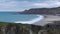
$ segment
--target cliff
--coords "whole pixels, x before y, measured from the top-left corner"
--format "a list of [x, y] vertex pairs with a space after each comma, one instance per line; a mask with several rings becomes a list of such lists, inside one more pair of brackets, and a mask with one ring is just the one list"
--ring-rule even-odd
[[[54, 21], [54, 23], [51, 24], [48, 24], [44, 26], [37, 26], [37, 25], [33, 25], [31, 24], [30, 26], [29, 24], [20, 24], [20, 23], [8, 23], [8, 22], [0, 22], [0, 34], [30, 34], [31, 32], [32, 34], [37, 34], [40, 31], [41, 34], [43, 32], [45, 34], [47, 33], [47, 34], [60, 34], [60, 21]], [[45, 30], [45, 31], [44, 31]], [[33, 33], [32, 33], [33, 32]]]
[[34, 8], [27, 10], [26, 10], [22, 12], [19, 13], [24, 14], [60, 14], [60, 7], [56, 7], [54, 8]]
[[[36, 32], [37, 33], [41, 28], [41, 26], [38, 26], [26, 24], [14, 23], [2, 22], [0, 22], [0, 34], [28, 34], [32, 33], [33, 30], [34, 34]], [[31, 29], [31, 33], [30, 31]], [[35, 29], [36, 29], [36, 30], [35, 31]]]
[[49, 33], [50, 34], [60, 34], [60, 21], [54, 21], [54, 23], [51, 23], [44, 26]]

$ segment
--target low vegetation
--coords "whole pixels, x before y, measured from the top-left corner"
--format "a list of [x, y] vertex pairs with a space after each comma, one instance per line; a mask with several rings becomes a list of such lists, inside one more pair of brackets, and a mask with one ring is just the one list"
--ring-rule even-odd
[[[4, 22], [0, 22], [0, 34], [30, 34], [30, 29], [32, 31], [31, 34], [33, 31], [33, 34], [38, 34], [39, 30], [41, 32], [40, 30], [42, 30], [43, 33], [46, 34], [47, 31], [47, 34], [60, 34], [60, 23], [59, 25], [60, 21], [56, 21], [52, 24], [48, 24], [44, 26], [39, 26], [30, 24], [26, 24], [14, 23]], [[46, 30], [46, 32], [43, 31]]]

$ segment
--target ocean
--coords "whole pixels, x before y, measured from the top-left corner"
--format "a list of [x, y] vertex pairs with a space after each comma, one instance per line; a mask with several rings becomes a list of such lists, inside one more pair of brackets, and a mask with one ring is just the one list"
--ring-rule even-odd
[[0, 22], [9, 22], [18, 23], [27, 24], [31, 24], [39, 20], [43, 19], [43, 17], [44, 16], [40, 15], [28, 14], [20, 14], [17, 12], [0, 12]]

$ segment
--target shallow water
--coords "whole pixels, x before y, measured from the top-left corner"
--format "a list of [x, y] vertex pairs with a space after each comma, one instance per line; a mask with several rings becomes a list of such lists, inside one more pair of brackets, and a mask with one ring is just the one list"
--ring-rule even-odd
[[28, 22], [39, 17], [39, 16], [31, 14], [20, 14], [16, 12], [0, 12], [0, 22], [17, 22], [18, 21], [23, 22], [27, 21]]

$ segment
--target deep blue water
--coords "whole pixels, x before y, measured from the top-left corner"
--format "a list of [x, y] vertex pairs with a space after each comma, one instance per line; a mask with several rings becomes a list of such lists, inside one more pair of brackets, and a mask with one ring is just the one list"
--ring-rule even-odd
[[10, 22], [21, 21], [28, 21], [33, 19], [38, 18], [38, 16], [30, 14], [20, 14], [16, 12], [0, 12], [0, 22]]

